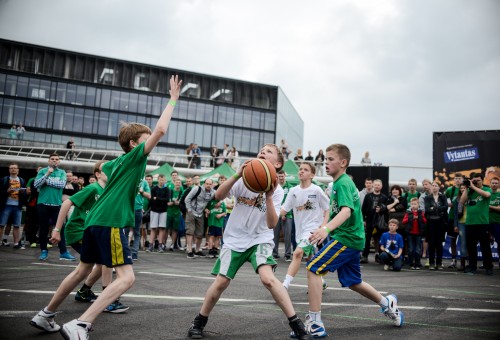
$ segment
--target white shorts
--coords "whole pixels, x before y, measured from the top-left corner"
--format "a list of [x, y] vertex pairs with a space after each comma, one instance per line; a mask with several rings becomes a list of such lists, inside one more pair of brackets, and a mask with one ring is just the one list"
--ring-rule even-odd
[[150, 214], [150, 227], [151, 229], [162, 228], [166, 228], [167, 213], [165, 212], [160, 213], [151, 211]]

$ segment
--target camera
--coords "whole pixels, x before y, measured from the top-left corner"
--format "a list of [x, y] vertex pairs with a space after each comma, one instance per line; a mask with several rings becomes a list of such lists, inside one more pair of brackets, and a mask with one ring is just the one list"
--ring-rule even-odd
[[463, 180], [462, 184], [466, 186], [466, 187], [470, 187], [471, 181], [469, 177], [465, 177], [464, 175]]

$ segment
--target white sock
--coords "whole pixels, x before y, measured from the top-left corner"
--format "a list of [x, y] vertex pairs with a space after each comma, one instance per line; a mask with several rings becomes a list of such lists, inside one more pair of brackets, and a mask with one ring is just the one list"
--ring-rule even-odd
[[309, 311], [309, 315], [311, 320], [313, 321], [322, 322], [321, 319], [321, 311], [317, 312], [315, 312]]
[[283, 283], [283, 285], [287, 290], [289, 286], [292, 281], [293, 281], [294, 277], [290, 275], [287, 274]]
[[55, 313], [51, 311], [50, 312], [46, 306], [44, 309], [41, 310], [46, 314], [51, 315], [55, 314]]
[[386, 297], [382, 297], [381, 301], [378, 304], [383, 308], [387, 308], [388, 306], [388, 301]]

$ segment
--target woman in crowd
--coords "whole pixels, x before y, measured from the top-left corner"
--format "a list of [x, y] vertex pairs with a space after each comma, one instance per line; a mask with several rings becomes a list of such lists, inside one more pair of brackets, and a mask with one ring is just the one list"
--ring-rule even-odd
[[304, 160], [302, 152], [302, 150], [303, 149], [299, 148], [297, 150], [296, 156], [294, 157], [294, 161], [299, 162], [300, 162]]
[[218, 165], [217, 161], [220, 154], [220, 153], [218, 149], [214, 144], [211, 149], [211, 154], [210, 167], [215, 167]]
[[320, 176], [324, 176], [323, 165], [325, 160], [325, 156], [323, 151], [321, 148], [315, 158], [315, 163], [317, 171], [317, 175]]
[[432, 184], [431, 193], [424, 198], [425, 214], [428, 222], [425, 236], [428, 243], [429, 259], [429, 269], [432, 270], [438, 269], [443, 270], [444, 268], [442, 264], [443, 246], [443, 242], [445, 238], [445, 219], [447, 216], [448, 205], [446, 196], [439, 191], [440, 187], [438, 182], [434, 181]]
[[406, 232], [406, 228], [403, 227], [402, 222], [408, 205], [407, 198], [403, 196], [403, 191], [400, 185], [393, 185], [390, 189], [391, 196], [389, 198], [387, 202], [387, 208], [389, 216], [389, 220], [393, 219], [397, 219], [400, 227], [396, 231], [401, 235], [404, 241], [404, 246], [403, 253], [404, 257], [407, 257], [408, 251], [408, 240]]

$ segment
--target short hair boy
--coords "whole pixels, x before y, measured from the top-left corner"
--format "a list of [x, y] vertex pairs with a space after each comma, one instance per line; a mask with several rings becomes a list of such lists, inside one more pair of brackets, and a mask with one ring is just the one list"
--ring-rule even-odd
[[321, 277], [337, 270], [339, 280], [343, 287], [348, 287], [352, 290], [368, 298], [382, 307], [381, 311], [393, 320], [395, 326], [403, 326], [404, 316], [397, 306], [397, 297], [392, 294], [384, 297], [370, 285], [362, 280], [360, 270], [360, 258], [359, 253], [363, 250], [365, 243], [365, 237], [363, 219], [359, 202], [358, 190], [353, 182], [346, 173], [351, 157], [351, 153], [347, 146], [340, 144], [332, 144], [326, 150], [325, 166], [327, 174], [333, 177], [333, 188], [330, 205], [331, 209], [329, 221], [326, 217], [322, 227], [318, 229], [310, 236], [309, 241], [315, 244], [323, 242], [329, 234], [332, 238], [307, 264], [308, 273], [309, 313], [306, 319], [306, 326], [313, 336], [317, 337], [326, 336], [326, 330], [321, 319], [322, 287]]
[[388, 223], [389, 231], [383, 233], [380, 239], [379, 246], [381, 251], [380, 258], [384, 265], [384, 270], [389, 270], [391, 267], [393, 271], [400, 271], [403, 264], [402, 258], [401, 256], [403, 252], [404, 246], [404, 241], [401, 235], [397, 231], [400, 222], [396, 219], [391, 219]]

